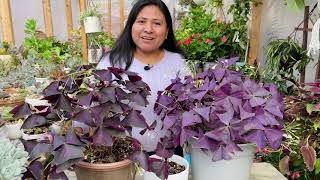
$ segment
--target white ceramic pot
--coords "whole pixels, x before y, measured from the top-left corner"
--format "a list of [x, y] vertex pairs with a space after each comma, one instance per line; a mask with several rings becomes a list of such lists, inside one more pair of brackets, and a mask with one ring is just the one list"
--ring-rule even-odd
[[98, 63], [98, 62], [100, 59], [103, 53], [103, 49], [101, 48], [99, 49], [88, 49], [88, 61], [90, 64], [94, 64]]
[[246, 144], [244, 145], [240, 145], [243, 151], [241, 152], [237, 152], [232, 156], [232, 160], [224, 160], [213, 162], [212, 159], [212, 153], [205, 153], [200, 149], [190, 148], [191, 159], [191, 163], [192, 173], [193, 180], [210, 180], [214, 179], [219, 180], [249, 180], [252, 165], [254, 157], [254, 154], [256, 150], [256, 146], [251, 144]]
[[93, 16], [91, 17], [86, 17], [84, 20], [84, 28], [86, 33], [102, 32], [100, 31], [102, 31], [101, 24], [99, 17]]
[[205, 4], [205, 0], [193, 0], [196, 4], [200, 6]]
[[[176, 162], [177, 164], [185, 166], [186, 169], [182, 172], [177, 174], [170, 175], [168, 176], [168, 180], [188, 180], [189, 170], [189, 165], [187, 161], [183, 158], [179, 156], [175, 155], [174, 155], [168, 160], [171, 161]], [[144, 174], [144, 180], [161, 180], [161, 179], [157, 177], [154, 173], [146, 171]], [[150, 157], [156, 158], [160, 158], [158, 156], [154, 155]]]
[[18, 122], [20, 123], [10, 124], [5, 124], [6, 130], [7, 130], [8, 138], [13, 140], [14, 139], [18, 139], [22, 137], [22, 129], [21, 131], [22, 122]]

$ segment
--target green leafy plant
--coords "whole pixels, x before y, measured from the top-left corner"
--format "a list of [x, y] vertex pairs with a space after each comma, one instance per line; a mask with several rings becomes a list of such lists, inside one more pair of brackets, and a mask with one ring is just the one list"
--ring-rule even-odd
[[87, 36], [88, 48], [95, 49], [104, 48], [104, 47], [108, 48], [112, 48], [115, 42], [115, 39], [113, 35], [111, 35], [106, 32], [98, 32], [94, 33], [89, 33]]
[[307, 54], [306, 50], [303, 49], [296, 41], [289, 39], [280, 39], [272, 41], [268, 44], [266, 67], [263, 73], [266, 78], [267, 79], [284, 80], [292, 83], [298, 88], [301, 86], [297, 82], [297, 80], [294, 75], [294, 71], [296, 70], [300, 72], [305, 69], [305, 68], [311, 59]]
[[229, 28], [231, 24], [227, 24], [215, 21], [210, 14], [206, 14], [202, 8], [191, 9], [190, 15], [182, 20], [182, 24], [176, 33], [178, 41], [178, 45], [185, 51], [187, 59], [192, 61], [211, 62], [216, 62], [220, 58], [226, 58], [234, 56], [239, 56], [239, 52], [238, 50], [240, 47], [235, 48], [237, 43], [234, 42], [234, 38], [235, 32]]
[[80, 14], [80, 19], [79, 17], [80, 22], [82, 22], [83, 23], [85, 19], [85, 18], [95, 16], [99, 18], [101, 18], [102, 15], [99, 12], [97, 8], [98, 7], [94, 5], [90, 7], [89, 7], [83, 12]]
[[0, 138], [0, 179], [3, 180], [18, 180], [22, 178], [22, 172], [23, 174], [26, 170], [28, 159], [28, 152], [24, 151], [23, 147], [17, 145], [10, 142], [8, 139]]
[[1, 118], [5, 121], [9, 122], [14, 121], [13, 114], [10, 113], [10, 111], [14, 108], [10, 107], [3, 107], [1, 114]]

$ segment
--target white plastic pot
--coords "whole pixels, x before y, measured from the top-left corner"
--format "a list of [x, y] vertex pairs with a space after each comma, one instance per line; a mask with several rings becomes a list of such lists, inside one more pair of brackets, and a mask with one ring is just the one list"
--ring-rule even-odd
[[39, 134], [30, 135], [25, 133], [22, 131], [22, 139], [27, 140], [40, 140], [45, 133]]
[[102, 55], [103, 51], [103, 49], [101, 48], [99, 49], [88, 49], [88, 61], [90, 64], [94, 64], [98, 63], [98, 62], [100, 59]]
[[101, 24], [99, 17], [93, 16], [91, 17], [86, 17], [84, 20], [84, 28], [86, 33], [102, 32], [100, 31], [102, 31]]
[[5, 124], [6, 130], [7, 130], [8, 138], [12, 140], [14, 139], [18, 139], [22, 137], [22, 129], [21, 131], [22, 122], [18, 122], [20, 123], [10, 124]]
[[205, 4], [205, 0], [193, 0], [196, 4], [200, 6]]
[[252, 165], [254, 157], [254, 154], [256, 150], [256, 146], [251, 144], [240, 145], [242, 152], [237, 152], [232, 156], [232, 160], [224, 160], [213, 162], [212, 159], [213, 155], [210, 152], [206, 154], [200, 149], [190, 148], [191, 159], [191, 163], [192, 173], [193, 180], [210, 180], [214, 179], [219, 180], [249, 180]]
[[[189, 170], [189, 165], [187, 161], [183, 158], [179, 156], [175, 155], [174, 155], [168, 160], [171, 161], [176, 162], [177, 164], [185, 166], [186, 169], [182, 172], [177, 174], [170, 175], [168, 176], [168, 180], [188, 180]], [[157, 177], [154, 173], [146, 171], [144, 174], [144, 180], [161, 180], [161, 179]], [[150, 157], [156, 158], [160, 158], [158, 156], [154, 155]]]

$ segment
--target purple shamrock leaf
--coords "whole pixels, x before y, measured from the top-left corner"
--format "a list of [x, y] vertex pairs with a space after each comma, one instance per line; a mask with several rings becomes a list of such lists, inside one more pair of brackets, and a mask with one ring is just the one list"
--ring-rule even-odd
[[113, 145], [113, 141], [112, 138], [108, 132], [107, 128], [101, 127], [99, 127], [94, 134], [92, 138], [93, 138], [93, 144], [97, 146], [106, 146], [111, 147]]
[[25, 121], [24, 120], [22, 127], [20, 128], [25, 129], [29, 129], [35, 127], [37, 127], [45, 125], [49, 123], [47, 119], [45, 117], [35, 114], [30, 115]]
[[265, 128], [264, 133], [265, 131], [265, 134], [270, 146], [271, 146], [271, 148], [275, 150], [279, 148], [281, 144], [283, 138], [283, 134], [285, 134], [280, 130], [268, 128]]
[[182, 117], [182, 127], [191, 126], [202, 122], [201, 118], [197, 113], [190, 111], [192, 112], [183, 112]]

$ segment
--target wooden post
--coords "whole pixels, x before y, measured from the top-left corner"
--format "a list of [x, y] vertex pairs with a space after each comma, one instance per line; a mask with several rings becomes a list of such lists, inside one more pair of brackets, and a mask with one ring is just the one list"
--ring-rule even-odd
[[124, 27], [124, 0], [120, 0], [120, 31], [123, 31]]
[[[302, 47], [303, 49], [307, 49], [308, 37], [308, 30], [309, 14], [309, 6], [305, 6], [304, 12], [304, 16], [303, 31], [303, 38]], [[305, 81], [305, 70], [304, 68], [301, 72], [300, 70], [300, 84], [302, 87]]]
[[2, 28], [3, 37], [3, 41], [5, 41], [9, 43], [10, 44], [15, 44], [13, 28], [12, 17], [11, 11], [10, 0], [0, 0], [0, 12]]
[[53, 35], [53, 29], [52, 20], [51, 7], [50, 0], [42, 0], [43, 8], [44, 17], [45, 21], [45, 28], [46, 34], [48, 37], [52, 37]]
[[260, 45], [260, 30], [261, 22], [262, 8], [262, 4], [256, 4], [258, 5], [253, 5], [252, 10], [252, 18], [250, 34], [249, 51], [249, 55], [248, 64], [251, 65], [256, 65], [259, 63], [258, 60]]
[[[83, 23], [81, 23], [81, 27], [80, 30], [81, 28], [82, 42], [82, 48], [83, 60], [83, 64], [87, 65], [88, 63], [88, 57], [87, 40], [86, 34], [85, 32]], [[80, 9], [80, 13], [85, 11], [86, 9], [86, 0], [79, 0]]]
[[111, 11], [112, 7], [111, 9], [112, 3], [111, 5], [111, 0], [108, 0], [108, 13], [107, 11], [108, 15], [108, 32], [110, 35], [112, 30], [111, 29]]
[[66, 14], [67, 25], [67, 29], [68, 39], [71, 39], [72, 38], [73, 24], [72, 13], [71, 0], [65, 0]]

